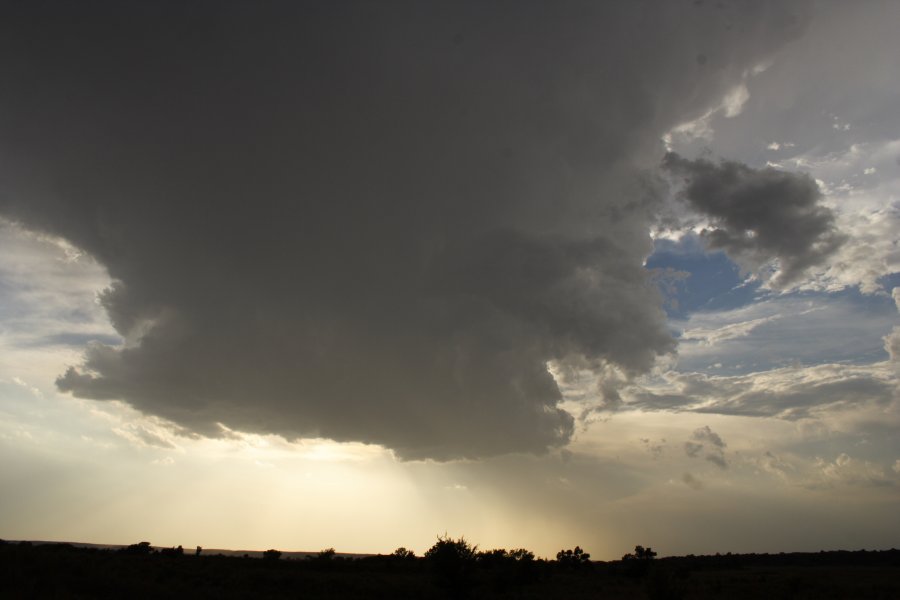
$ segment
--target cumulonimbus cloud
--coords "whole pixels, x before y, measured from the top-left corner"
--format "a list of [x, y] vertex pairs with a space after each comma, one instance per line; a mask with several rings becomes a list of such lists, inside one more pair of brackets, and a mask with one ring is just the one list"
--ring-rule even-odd
[[792, 4], [751, 2], [724, 11], [687, 2], [452, 4], [342, 2], [262, 5], [190, 2], [177, 4], [61, 3], [49, 11], [18, 7], [0, 23], [4, 85], [0, 102], [0, 214], [28, 228], [61, 236], [99, 260], [116, 283], [101, 298], [125, 345], [96, 345], [57, 381], [60, 389], [84, 398], [121, 400], [196, 433], [215, 436], [229, 429], [384, 444], [405, 458], [477, 457], [515, 451], [539, 452], [568, 442], [574, 425], [546, 363], [568, 361], [640, 372], [674, 347], [656, 291], [642, 264], [653, 247], [648, 232], [660, 195], [643, 173], [659, 163], [659, 138], [673, 125], [700, 114], [738, 80], [743, 69], [799, 33], [804, 18]]

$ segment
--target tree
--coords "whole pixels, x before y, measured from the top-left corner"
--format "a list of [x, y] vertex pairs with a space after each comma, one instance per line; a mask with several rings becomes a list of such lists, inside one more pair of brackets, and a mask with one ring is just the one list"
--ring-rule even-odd
[[533, 552], [523, 548], [518, 548], [508, 552], [508, 556], [513, 560], [517, 562], [530, 562], [534, 561], [534, 556]]
[[645, 548], [640, 545], [636, 545], [634, 551], [635, 552], [623, 555], [623, 560], [641, 560], [648, 561], [657, 556], [657, 553], [649, 547]]
[[509, 563], [524, 562], [530, 562], [534, 560], [534, 554], [528, 550], [523, 548], [513, 550], [499, 549], [477, 552], [476, 559], [479, 564], [487, 567]]
[[273, 549], [268, 549], [263, 554], [263, 558], [266, 560], [275, 561], [279, 560], [282, 554], [280, 551]]
[[476, 559], [477, 546], [471, 546], [463, 537], [455, 540], [445, 534], [444, 538], [439, 536], [437, 541], [425, 554], [426, 559], [434, 571], [438, 584], [453, 588], [463, 587], [467, 582], [469, 573]]
[[179, 546], [170, 548], [164, 548], [160, 549], [159, 553], [164, 556], [170, 556], [179, 557], [184, 554], [183, 548], [180, 544]]
[[316, 560], [324, 562], [332, 560], [335, 557], [336, 553], [335, 549], [333, 547], [325, 549], [318, 552], [316, 556]]
[[477, 553], [476, 558], [478, 564], [489, 568], [499, 566], [505, 563], [508, 559], [508, 552], [504, 549], [493, 549], [495, 550], [482, 551]]
[[409, 560], [416, 558], [415, 552], [404, 547], [398, 547], [391, 555], [391, 556], [398, 559]]
[[457, 561], [471, 561], [475, 559], [477, 550], [477, 546], [472, 546], [462, 537], [457, 540], [445, 535], [444, 537], [438, 537], [438, 541], [425, 553], [425, 558], [432, 560], [449, 559]]
[[562, 550], [557, 553], [556, 558], [559, 566], [567, 568], [576, 568], [590, 564], [590, 554], [584, 552], [578, 545], [574, 549]]
[[140, 555], [148, 555], [154, 552], [150, 542], [143, 541], [136, 544], [133, 544], [119, 551], [125, 554]]
[[649, 547], [645, 548], [640, 545], [636, 545], [633, 553], [625, 554], [621, 559], [628, 565], [628, 572], [635, 576], [644, 576], [650, 569], [651, 561], [658, 554]]

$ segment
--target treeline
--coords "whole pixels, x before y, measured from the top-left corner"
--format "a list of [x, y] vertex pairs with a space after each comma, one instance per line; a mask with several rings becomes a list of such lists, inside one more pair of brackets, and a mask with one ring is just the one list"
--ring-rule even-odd
[[589, 553], [579, 547], [560, 550], [553, 560], [540, 559], [527, 549], [481, 549], [465, 540], [442, 536], [421, 557], [403, 546], [390, 554], [359, 557], [341, 556], [332, 547], [300, 559], [283, 558], [282, 552], [271, 548], [259, 558], [208, 554], [201, 549], [155, 548], [147, 541], [116, 549], [83, 548], [67, 544], [0, 543], [0, 598], [37, 597], [76, 598], [143, 598], [188, 595], [203, 598], [470, 598], [594, 598], [599, 597], [664, 599], [726, 597], [900, 598], [900, 551], [841, 551], [814, 553], [721, 555], [656, 558], [656, 551], [639, 546], [616, 561], [591, 561]]

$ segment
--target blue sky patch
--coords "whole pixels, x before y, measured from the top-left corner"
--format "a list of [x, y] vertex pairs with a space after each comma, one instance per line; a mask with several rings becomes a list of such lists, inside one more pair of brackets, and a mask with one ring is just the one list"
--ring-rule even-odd
[[688, 315], [699, 310], [728, 310], [751, 304], [759, 295], [759, 282], [744, 282], [739, 267], [722, 252], [705, 252], [691, 240], [679, 245], [665, 239], [657, 242], [657, 249], [647, 260], [646, 267], [656, 272], [660, 290], [665, 299], [664, 306], [669, 318], [684, 318]]

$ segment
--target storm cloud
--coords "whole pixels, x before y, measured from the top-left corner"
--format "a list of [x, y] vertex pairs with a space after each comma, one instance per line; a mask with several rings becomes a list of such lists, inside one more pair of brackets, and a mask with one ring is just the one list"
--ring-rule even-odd
[[[547, 361], [641, 373], [674, 348], [656, 290], [642, 265], [653, 246], [648, 232], [661, 197], [650, 171], [659, 163], [661, 135], [676, 124], [704, 113], [757, 61], [801, 32], [804, 15], [789, 3], [736, 2], [725, 11], [689, 2], [577, 3], [146, 3], [35, 3], [9, 10], [0, 27], [0, 70], [6, 83], [0, 97], [0, 214], [22, 227], [62, 237], [103, 264], [115, 282], [101, 300], [124, 345], [96, 344], [57, 381], [60, 389], [88, 399], [117, 399], [199, 435], [223, 435], [226, 429], [382, 444], [404, 458], [446, 459], [543, 450], [568, 442], [574, 428]], [[723, 223], [714, 245], [780, 258], [785, 284], [828, 252], [832, 223], [803, 179], [669, 159], [704, 191], [727, 170], [738, 183], [695, 202]], [[755, 203], [757, 178], [799, 194], [783, 211], [763, 201], [763, 220], [786, 215], [775, 244], [766, 226], [742, 222], [733, 199]], [[734, 232], [758, 228], [753, 243]]]
[[684, 185], [680, 195], [694, 210], [711, 219], [713, 225], [702, 232], [710, 248], [723, 250], [749, 270], [758, 273], [771, 263], [777, 260], [778, 271], [769, 278], [773, 287], [783, 288], [797, 282], [810, 268], [821, 265], [840, 248], [847, 237], [836, 230], [834, 213], [820, 202], [823, 198], [815, 181], [809, 176], [770, 168], [755, 169], [738, 162], [724, 161], [717, 163], [704, 159], [689, 160], [671, 151], [664, 159], [664, 168], [672, 174], [683, 179]]

